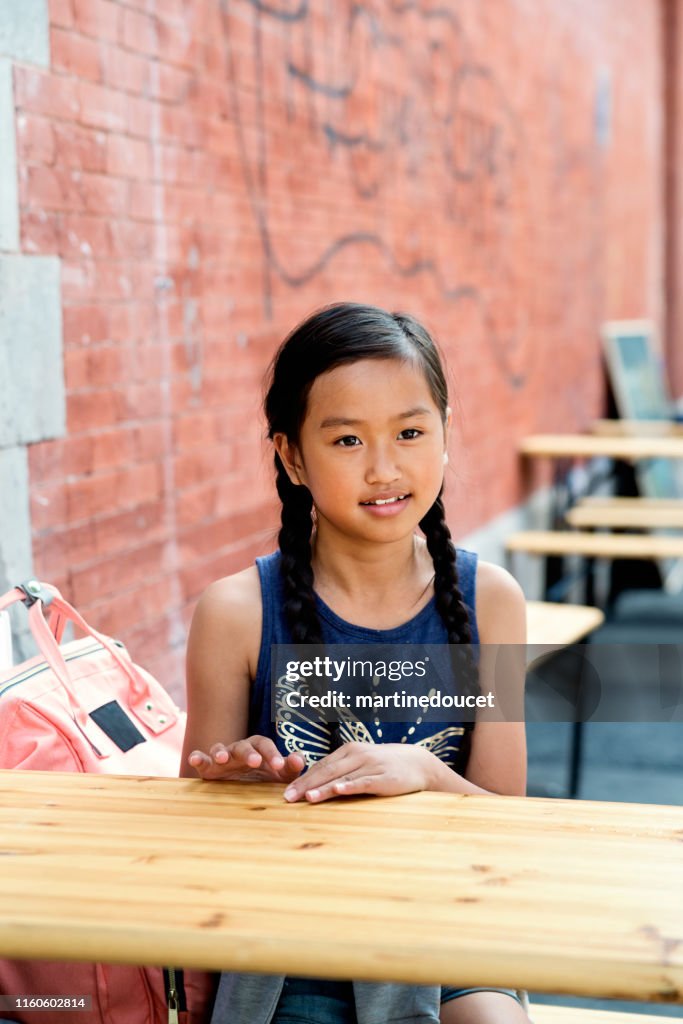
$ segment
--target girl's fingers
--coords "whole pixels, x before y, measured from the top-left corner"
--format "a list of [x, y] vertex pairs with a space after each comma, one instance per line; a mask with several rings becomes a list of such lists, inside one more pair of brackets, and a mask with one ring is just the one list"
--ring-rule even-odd
[[188, 763], [193, 767], [197, 769], [211, 764], [211, 758], [203, 752], [199, 750], [196, 750], [191, 752], [188, 758]]
[[249, 739], [254, 749], [262, 756], [264, 762], [268, 764], [274, 771], [280, 771], [285, 765], [285, 760], [280, 753], [275, 744], [270, 738], [262, 736], [254, 736]]
[[370, 776], [364, 775], [353, 778], [336, 780], [325, 785], [306, 791], [305, 796], [309, 802], [317, 803], [332, 798], [340, 796], [354, 796], [376, 791], [377, 776]]
[[290, 754], [286, 759], [283, 767], [279, 773], [279, 778], [282, 782], [287, 783], [291, 782], [300, 776], [305, 767], [305, 762], [301, 755], [295, 754]]
[[327, 792], [334, 783], [350, 780], [354, 772], [367, 772], [368, 766], [359, 765], [355, 766], [347, 759], [334, 761], [325, 759], [314, 766], [300, 779], [288, 787], [284, 794], [284, 798], [289, 802], [294, 802], [304, 796], [308, 797], [309, 793]]
[[192, 751], [188, 758], [188, 763], [204, 778], [238, 778], [243, 771], [262, 768], [264, 780], [270, 776], [273, 780], [288, 783], [297, 778], [305, 768], [305, 761], [300, 754], [292, 754], [284, 758], [279, 752], [272, 740], [261, 736], [254, 736], [227, 746], [221, 743], [212, 744], [208, 754], [200, 750]]
[[[318, 789], [331, 782], [347, 777], [354, 771], [361, 770], [362, 762], [342, 747], [315, 764], [298, 783], [287, 791], [285, 798], [289, 801], [300, 797], [309, 790], [314, 788]], [[293, 795], [287, 795], [293, 790], [295, 791]]]

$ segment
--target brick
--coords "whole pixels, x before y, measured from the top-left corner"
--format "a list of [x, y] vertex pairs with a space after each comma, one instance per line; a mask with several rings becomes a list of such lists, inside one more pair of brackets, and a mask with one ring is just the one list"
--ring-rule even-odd
[[136, 460], [140, 461], [159, 460], [163, 457], [170, 458], [172, 454], [172, 446], [169, 421], [165, 418], [157, 422], [147, 420], [144, 425], [133, 428], [133, 442]]
[[77, 212], [83, 209], [84, 205], [78, 178], [74, 177], [74, 172], [58, 167], [47, 167], [38, 165], [25, 168], [20, 178], [20, 201], [27, 206], [34, 206], [47, 211], [68, 211]]
[[126, 48], [153, 57], [159, 58], [164, 56], [160, 42], [160, 24], [154, 16], [127, 8], [123, 12], [122, 42]]
[[[127, 635], [131, 650], [135, 650], [135, 657], [139, 663], [145, 666], [159, 656], [161, 652], [175, 649], [180, 657], [184, 654], [185, 632], [181, 633], [176, 624], [175, 616], [164, 614], [144, 623], [137, 629], [130, 631]], [[167, 582], [163, 579], [159, 581], [161, 587], [165, 582], [168, 589]]]
[[129, 301], [112, 306], [110, 310], [110, 337], [116, 341], [148, 340], [154, 333], [157, 325], [157, 316], [155, 308], [151, 303]]
[[114, 179], [108, 176], [83, 173], [80, 182], [80, 190], [85, 210], [90, 212], [118, 217], [123, 216], [127, 211], [129, 204], [129, 187], [128, 182]]
[[161, 494], [161, 475], [158, 467], [153, 464], [119, 468], [66, 482], [67, 515], [70, 522], [75, 523], [110, 513], [112, 509], [125, 509], [158, 501]]
[[36, 443], [29, 447], [29, 464], [31, 475], [36, 476], [43, 482], [59, 480], [67, 476], [76, 476], [92, 472], [94, 468], [92, 439], [88, 437], [74, 436]]
[[34, 533], [43, 529], [48, 529], [65, 522], [67, 513], [66, 484], [64, 480], [52, 483], [48, 482], [44, 483], [32, 481], [30, 497], [31, 521], [31, 526]]
[[80, 81], [78, 85], [78, 93], [80, 110], [79, 117], [81, 123], [88, 126], [110, 131], [123, 131], [126, 126], [127, 98], [120, 92], [101, 85]]
[[20, 219], [20, 234], [22, 251], [28, 254], [55, 254], [58, 250], [61, 230], [58, 215], [54, 213], [47, 213], [44, 209], [37, 210], [22, 208]]
[[94, 388], [126, 383], [129, 379], [131, 362], [129, 353], [118, 345], [99, 345], [95, 348], [68, 348], [64, 353], [65, 379], [70, 391], [86, 388]]
[[109, 241], [111, 254], [114, 258], [138, 260], [148, 260], [154, 258], [157, 254], [157, 245], [156, 236], [153, 226], [124, 220], [111, 221], [109, 228]]
[[210, 111], [204, 109], [199, 101], [195, 100], [192, 105], [172, 106], [162, 106], [159, 119], [161, 136], [164, 140], [180, 142], [187, 147], [202, 148], [208, 146], [211, 134], [211, 124]]
[[14, 85], [15, 101], [18, 111], [27, 111], [57, 119], [74, 120], [80, 113], [80, 103], [78, 82], [74, 79], [52, 75], [32, 68], [14, 65]]
[[155, 185], [144, 182], [132, 181], [129, 196], [129, 215], [133, 220], [153, 221], [158, 219], [159, 211], [163, 212], [165, 191], [163, 185]]
[[163, 553], [163, 544], [154, 543], [127, 550], [125, 554], [119, 553], [109, 558], [100, 560], [97, 565], [72, 572], [72, 587], [75, 601], [79, 606], [86, 607], [90, 602], [121, 591], [133, 585], [159, 576]]
[[181, 489], [211, 479], [220, 474], [229, 472], [233, 462], [233, 453], [223, 446], [219, 447], [214, 446], [210, 448], [204, 448], [200, 451], [179, 455], [175, 460], [175, 476], [176, 486]]
[[103, 75], [101, 47], [95, 40], [82, 36], [77, 35], [72, 31], [57, 27], [52, 27], [50, 34], [51, 66], [54, 70], [64, 72], [75, 77], [87, 79], [93, 82], [101, 82]]
[[69, 433], [78, 433], [108, 426], [119, 419], [120, 401], [115, 393], [109, 392], [79, 392], [67, 395], [67, 426]]
[[163, 63], [159, 62], [152, 64], [152, 72], [149, 78], [148, 92], [151, 98], [167, 103], [177, 104], [186, 103], [194, 87], [195, 73]]
[[49, 0], [49, 14], [50, 24], [60, 26], [64, 28], [73, 28], [75, 24], [72, 0]]
[[66, 345], [88, 345], [99, 342], [106, 341], [109, 337], [109, 309], [103, 304], [84, 306], [65, 306], [63, 310], [63, 337]]
[[17, 155], [20, 165], [30, 163], [52, 164], [55, 160], [56, 150], [55, 134], [53, 126], [49, 119], [35, 116], [22, 114], [16, 118], [17, 138]]
[[133, 280], [129, 266], [121, 262], [87, 259], [81, 258], [64, 260], [62, 264], [62, 296], [65, 304], [76, 305], [92, 298], [96, 295], [99, 301], [124, 299], [132, 297], [133, 289]]
[[59, 219], [59, 237], [58, 241], [59, 255], [65, 258], [74, 258], [79, 256], [89, 258], [106, 258], [112, 254], [112, 241], [109, 221], [102, 217], [85, 214], [68, 214]]
[[123, 598], [114, 596], [95, 601], [89, 608], [88, 614], [93, 621], [98, 623], [100, 629], [117, 638], [139, 635], [146, 622], [153, 622], [159, 619], [159, 594], [164, 584], [164, 578], [157, 576], [152, 582], [139, 584], [129, 590]]
[[78, 31], [87, 36], [91, 36], [96, 39], [118, 42], [122, 17], [122, 7], [114, 0], [72, 0], [74, 21]]
[[92, 437], [94, 465], [101, 470], [114, 468], [133, 464], [136, 459], [135, 444], [135, 428], [127, 425], [115, 426], [109, 425], [105, 429], [97, 431]]
[[103, 75], [105, 84], [118, 90], [137, 95], [147, 94], [149, 90], [150, 76], [150, 65], [147, 58], [116, 46], [109, 46], [104, 49], [102, 58], [103, 64]]
[[145, 97], [130, 95], [127, 98], [127, 111], [126, 115], [127, 131], [130, 135], [145, 139], [149, 139], [152, 135], [158, 122], [157, 106]]
[[71, 123], [61, 122], [55, 122], [53, 126], [55, 142], [55, 162], [61, 166], [93, 172], [104, 172], [106, 168], [107, 137], [104, 132]]
[[192, 70], [202, 67], [204, 43], [195, 32], [188, 31], [186, 27], [173, 22], [159, 21], [157, 28], [158, 43], [165, 61]]
[[146, 141], [128, 136], [110, 135], [107, 146], [107, 173], [111, 175], [135, 179], [148, 179], [151, 173], [152, 161], [151, 145]]

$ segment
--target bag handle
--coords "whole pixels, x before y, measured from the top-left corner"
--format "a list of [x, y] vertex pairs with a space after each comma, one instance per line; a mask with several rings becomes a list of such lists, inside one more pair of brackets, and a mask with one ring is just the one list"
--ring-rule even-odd
[[[30, 580], [20, 585], [0, 598], [0, 613], [18, 601], [22, 601], [28, 607], [35, 598], [31, 591], [32, 587], [40, 588], [38, 581]], [[49, 622], [50, 629], [58, 644], [61, 643], [67, 620], [58, 610], [50, 607]], [[44, 590], [43, 604], [46, 609], [51, 603], [52, 597]], [[23, 591], [18, 596], [15, 591]]]
[[[32, 579], [0, 597], [0, 612], [18, 602], [23, 602], [29, 606], [29, 623], [38, 647], [69, 695], [72, 705], [77, 706], [77, 701], [71, 687], [67, 666], [54, 634], [61, 636], [65, 621], [70, 621], [101, 644], [129, 679], [131, 703], [144, 699], [149, 692], [148, 685], [132, 664], [113, 643], [110, 638], [93, 629], [73, 606], [66, 601], [56, 587]], [[50, 625], [55, 624], [52, 631], [43, 614], [46, 607], [50, 609]]]

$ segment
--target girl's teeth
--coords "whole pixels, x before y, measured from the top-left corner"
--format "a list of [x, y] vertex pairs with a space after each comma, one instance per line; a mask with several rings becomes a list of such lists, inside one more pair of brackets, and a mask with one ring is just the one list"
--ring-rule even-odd
[[403, 500], [406, 495], [398, 497], [387, 499], [378, 499], [374, 501], [366, 503], [367, 504], [382, 505], [390, 503], [394, 503], [399, 500]]

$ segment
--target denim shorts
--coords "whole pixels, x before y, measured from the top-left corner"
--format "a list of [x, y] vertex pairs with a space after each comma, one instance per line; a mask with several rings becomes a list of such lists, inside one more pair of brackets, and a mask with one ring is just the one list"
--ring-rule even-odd
[[[352, 983], [298, 978], [287, 978], [271, 1024], [357, 1024]], [[441, 1002], [446, 1002], [463, 995], [481, 991], [501, 992], [519, 1001], [517, 994], [514, 990], [481, 987], [459, 989], [442, 987]]]

